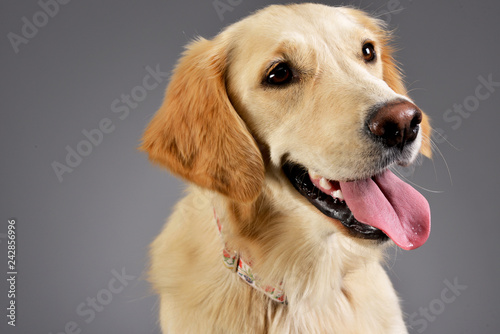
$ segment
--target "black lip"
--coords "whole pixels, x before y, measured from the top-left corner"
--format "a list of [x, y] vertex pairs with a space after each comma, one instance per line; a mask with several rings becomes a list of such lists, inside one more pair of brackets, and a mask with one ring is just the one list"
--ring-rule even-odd
[[352, 236], [365, 239], [377, 240], [381, 242], [388, 240], [388, 236], [381, 230], [366, 224], [360, 222], [355, 219], [351, 211], [345, 203], [324, 193], [314, 186], [308, 175], [307, 169], [301, 165], [289, 162], [286, 162], [283, 166], [283, 171], [296, 190], [321, 212], [331, 218], [339, 220], [347, 229]]

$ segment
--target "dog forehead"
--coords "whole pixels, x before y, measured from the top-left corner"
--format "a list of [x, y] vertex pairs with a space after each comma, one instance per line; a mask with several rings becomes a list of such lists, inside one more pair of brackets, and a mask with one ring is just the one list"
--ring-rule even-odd
[[[319, 4], [314, 4], [308, 3], [306, 4], [278, 5], [273, 5], [265, 8], [247, 17], [248, 21], [260, 22], [267, 31], [274, 26], [279, 25], [284, 27], [299, 28], [305, 28], [314, 26], [319, 27], [324, 26], [333, 28], [336, 26], [351, 27], [359, 23], [353, 13], [358, 11], [345, 7], [336, 7]], [[249, 23], [244, 20], [240, 22], [243, 24]]]
[[266, 45], [268, 47], [286, 40], [295, 40], [299, 42], [321, 37], [326, 41], [333, 42], [347, 38], [356, 33], [360, 33], [365, 30], [356, 17], [349, 12], [348, 8], [326, 6], [317, 4], [300, 4], [283, 6], [279, 5], [270, 6], [256, 13], [237, 23], [236, 32], [242, 44], [247, 45], [253, 42]]
[[362, 39], [375, 39], [374, 32], [367, 28], [360, 19], [371, 20], [363, 13], [349, 8], [339, 7], [333, 7], [317, 4], [283, 5], [270, 6], [229, 27], [222, 33], [230, 46], [231, 52], [236, 55], [237, 61], [243, 64], [255, 64], [262, 60], [272, 60], [280, 54], [297, 55], [303, 60], [315, 52], [326, 56], [350, 50], [357, 51]]

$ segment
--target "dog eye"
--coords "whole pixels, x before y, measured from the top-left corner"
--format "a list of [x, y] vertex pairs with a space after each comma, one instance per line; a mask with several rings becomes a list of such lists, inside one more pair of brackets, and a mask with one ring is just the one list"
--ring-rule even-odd
[[362, 49], [363, 57], [366, 62], [372, 62], [376, 57], [376, 53], [373, 44], [369, 42], [363, 44]]
[[279, 63], [270, 71], [267, 77], [267, 83], [268, 83], [272, 85], [283, 85], [288, 83], [292, 80], [293, 76], [293, 74], [289, 66], [285, 63]]

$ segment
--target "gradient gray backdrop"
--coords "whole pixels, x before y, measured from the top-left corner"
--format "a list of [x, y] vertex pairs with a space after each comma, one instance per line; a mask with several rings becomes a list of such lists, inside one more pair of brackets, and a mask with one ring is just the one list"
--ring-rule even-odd
[[[149, 68], [170, 72], [185, 44], [197, 35], [212, 37], [223, 27], [268, 4], [287, 1], [219, 0], [231, 7], [219, 17], [212, 0], [186, 1], [72, 1], [59, 7], [59, 11], [45, 22], [38, 1], [3, 0], [0, 5], [1, 61], [1, 100], [0, 145], [1, 149], [0, 254], [0, 333], [60, 333], [74, 321], [84, 333], [158, 333], [156, 300], [142, 276], [147, 262], [148, 245], [159, 232], [174, 203], [182, 196], [183, 183], [151, 164], [136, 149], [143, 129], [162, 101], [167, 79], [150, 91], [127, 115], [113, 112], [112, 104], [124, 94], [140, 91]], [[396, 32], [399, 51], [396, 58], [403, 64], [412, 98], [432, 117], [434, 127], [447, 137], [434, 136], [438, 147], [433, 161], [426, 160], [414, 170], [403, 171], [428, 199], [432, 210], [432, 233], [427, 243], [416, 251], [393, 251], [387, 269], [401, 297], [404, 310], [415, 326], [411, 333], [500, 333], [499, 298], [499, 188], [498, 163], [499, 159], [500, 87], [481, 88], [480, 76], [500, 83], [498, 24], [500, 5], [497, 1], [448, 0], [399, 0], [384, 1], [356, 0], [343, 2], [382, 16]], [[60, 183], [51, 165], [55, 160], [64, 164], [67, 144], [74, 149], [85, 137], [81, 131], [94, 129], [107, 117], [114, 128], [71, 173], [65, 173]], [[17, 327], [7, 326], [6, 244], [7, 219], [16, 217], [18, 242]], [[32, 23], [34, 14], [42, 28], [15, 52], [8, 37], [11, 32], [22, 36], [23, 16]], [[106, 304], [92, 317], [86, 302], [97, 297]], [[114, 277], [114, 270], [131, 276], [122, 290]], [[449, 109], [465, 103], [471, 111], [463, 116]], [[455, 282], [463, 287], [454, 293], [444, 289]], [[324, 1], [338, 6], [342, 1]], [[426, 319], [423, 308], [430, 309]], [[482, 100], [475, 97], [478, 88]]]

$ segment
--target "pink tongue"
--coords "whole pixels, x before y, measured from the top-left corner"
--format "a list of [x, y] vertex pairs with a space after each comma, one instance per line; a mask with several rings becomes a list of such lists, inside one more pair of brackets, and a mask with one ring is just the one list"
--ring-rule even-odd
[[430, 231], [430, 209], [427, 200], [417, 191], [412, 187], [401, 180], [388, 170], [382, 174], [370, 179], [361, 180], [350, 182], [340, 182], [341, 190], [347, 204], [356, 219], [361, 222], [377, 228], [383, 231], [400, 247], [406, 250], [418, 248], [427, 241]]

